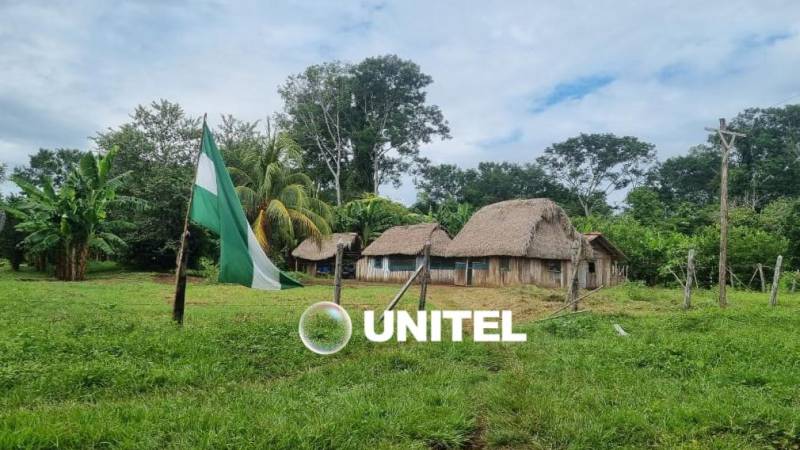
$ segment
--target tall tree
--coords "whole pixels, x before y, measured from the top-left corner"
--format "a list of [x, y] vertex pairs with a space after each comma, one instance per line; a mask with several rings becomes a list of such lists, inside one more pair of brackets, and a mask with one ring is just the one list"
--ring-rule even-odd
[[713, 203], [717, 197], [719, 188], [719, 176], [720, 154], [717, 149], [704, 145], [699, 145], [689, 149], [689, 154], [669, 158], [658, 165], [654, 172], [654, 182], [663, 200], [668, 203], [687, 202], [702, 206]]
[[[506, 162], [481, 162], [476, 169], [461, 169], [454, 165], [445, 164], [439, 165], [426, 165], [418, 171], [415, 182], [419, 192], [416, 207], [423, 211], [434, 210], [446, 202], [465, 203], [478, 207], [497, 202], [511, 199], [545, 197], [554, 200], [571, 213], [580, 208], [570, 193], [556, 182], [536, 164], [518, 164]], [[604, 204], [601, 199], [596, 199], [596, 204]]]
[[14, 170], [14, 176], [27, 181], [30, 183], [41, 186], [45, 179], [50, 179], [55, 187], [61, 186], [66, 180], [68, 176], [78, 165], [84, 153], [77, 149], [58, 148], [54, 150], [46, 149], [40, 149], [37, 153], [30, 156], [28, 166], [18, 167]]
[[289, 131], [297, 142], [307, 150], [306, 164], [313, 169], [326, 171], [333, 188], [337, 206], [342, 204], [342, 184], [345, 167], [352, 154], [352, 94], [350, 74], [351, 69], [350, 65], [336, 61], [308, 67], [303, 73], [291, 76], [278, 91], [284, 101], [284, 112], [278, 116], [278, 124]]
[[[746, 138], [736, 140], [736, 152], [732, 155], [733, 165], [731, 172], [731, 193], [734, 203], [745, 204], [758, 209], [770, 201], [783, 196], [800, 196], [800, 186], [796, 181], [800, 176], [800, 105], [788, 105], [780, 108], [750, 108], [737, 115], [730, 123], [730, 128], [746, 134]], [[718, 138], [712, 134], [708, 140], [715, 142]]]
[[[149, 206], [144, 210], [131, 210], [124, 207], [112, 210], [113, 217], [124, 218], [136, 224], [135, 228], [122, 234], [123, 239], [129, 244], [122, 260], [134, 266], [151, 269], [169, 268], [174, 266], [193, 177], [194, 160], [201, 134], [200, 119], [188, 116], [179, 105], [164, 99], [149, 105], [137, 107], [130, 122], [96, 135], [95, 140], [100, 149], [109, 149], [117, 145], [120, 150], [114, 165], [114, 174], [130, 171], [135, 174], [120, 190], [120, 194], [136, 197], [146, 201]], [[195, 263], [201, 247], [208, 244], [207, 236], [202, 229], [193, 227], [191, 231], [190, 264]]]
[[551, 176], [566, 186], [575, 196], [583, 209], [584, 215], [589, 216], [596, 205], [598, 194], [603, 197], [613, 191], [625, 188], [642, 179], [655, 159], [654, 146], [631, 136], [618, 137], [613, 134], [583, 134], [552, 145], [536, 160]]
[[352, 81], [353, 101], [357, 116], [354, 126], [354, 132], [357, 154], [364, 154], [371, 165], [356, 168], [370, 171], [367, 177], [360, 177], [370, 181], [372, 192], [377, 195], [381, 184], [390, 181], [398, 185], [400, 174], [408, 170], [409, 165], [419, 154], [419, 145], [430, 142], [436, 136], [445, 139], [450, 137], [450, 129], [439, 107], [426, 102], [426, 89], [433, 81], [432, 77], [423, 73], [417, 64], [394, 55], [386, 55], [367, 58], [352, 68]]

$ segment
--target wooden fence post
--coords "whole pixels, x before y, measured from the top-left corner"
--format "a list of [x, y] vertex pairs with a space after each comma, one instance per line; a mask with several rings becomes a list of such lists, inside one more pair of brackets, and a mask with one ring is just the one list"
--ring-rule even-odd
[[763, 269], [763, 265], [760, 263], [757, 264], [757, 269], [759, 274], [761, 286], [761, 290], [762, 292], [766, 292], [765, 283], [765, 279]]
[[423, 250], [423, 269], [421, 275], [421, 283], [418, 310], [424, 311], [426, 307], [426, 300], [428, 284], [430, 279], [430, 257], [431, 243], [429, 239], [425, 244]]
[[775, 266], [774, 271], [771, 293], [770, 298], [770, 306], [777, 306], [777, 297], [780, 278], [781, 267], [782, 263], [782, 255], [778, 255]]
[[688, 310], [691, 306], [691, 298], [692, 284], [694, 276], [694, 271], [695, 269], [694, 264], [695, 250], [690, 248], [688, 255], [687, 262], [687, 267], [686, 282], [684, 288], [684, 296], [683, 309]]
[[565, 304], [571, 304], [572, 311], [578, 311], [579, 280], [579, 269], [581, 258], [582, 243], [580, 239], [573, 241], [572, 248], [571, 268], [572, 270], [571, 279]]
[[342, 263], [343, 255], [344, 244], [340, 239], [336, 246], [335, 268], [334, 291], [334, 303], [339, 305], [341, 301], [342, 268], [343, 262]]

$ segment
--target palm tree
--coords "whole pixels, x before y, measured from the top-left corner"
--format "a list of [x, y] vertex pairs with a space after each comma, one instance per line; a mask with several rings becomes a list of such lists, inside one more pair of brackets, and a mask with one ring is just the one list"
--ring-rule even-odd
[[248, 219], [251, 223], [257, 239], [266, 252], [273, 254], [296, 244], [299, 239], [310, 237], [320, 241], [324, 235], [330, 234], [332, 217], [331, 209], [326, 203], [312, 195], [313, 182], [309, 176], [297, 169], [301, 166], [301, 148], [285, 133], [272, 131], [268, 121], [266, 135], [259, 139], [258, 145], [248, 145], [239, 149], [229, 170], [236, 185], [236, 189]]
[[59, 190], [55, 190], [51, 180], [45, 178], [41, 188], [19, 178], [13, 179], [26, 195], [26, 199], [18, 209], [7, 209], [21, 221], [16, 228], [28, 234], [22, 243], [29, 252], [40, 257], [49, 254], [55, 257], [56, 277], [63, 280], [75, 281], [84, 279], [90, 249], [113, 255], [115, 247], [123, 247], [125, 243], [109, 230], [120, 223], [107, 221], [107, 210], [116, 203], [127, 202], [137, 203], [131, 198], [117, 196], [116, 192], [122, 185], [127, 173], [112, 178], [108, 177], [113, 159], [118, 151], [114, 148], [102, 158], [89, 153], [83, 156], [78, 167]]
[[351, 201], [337, 209], [337, 230], [342, 231], [349, 231], [358, 233], [364, 245], [371, 243], [384, 231], [393, 226], [419, 223], [425, 221], [426, 217], [409, 212], [404, 206], [385, 198], [367, 194], [363, 198]]

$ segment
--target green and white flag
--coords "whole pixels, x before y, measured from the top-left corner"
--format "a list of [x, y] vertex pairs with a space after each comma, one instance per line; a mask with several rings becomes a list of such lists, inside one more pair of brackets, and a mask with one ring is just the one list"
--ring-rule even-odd
[[193, 222], [202, 226], [219, 235], [220, 239], [220, 266], [219, 281], [244, 285], [252, 288], [266, 290], [276, 290], [303, 286], [281, 271], [271, 262], [258, 242], [247, 220], [239, 199], [220, 153], [214, 142], [212, 134], [204, 122], [201, 150], [193, 192], [190, 217]]

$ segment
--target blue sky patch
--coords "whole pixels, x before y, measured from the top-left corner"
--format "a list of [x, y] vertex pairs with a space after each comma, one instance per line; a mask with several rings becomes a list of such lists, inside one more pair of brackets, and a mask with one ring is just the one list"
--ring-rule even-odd
[[538, 113], [565, 101], [574, 100], [579, 100], [587, 95], [604, 87], [614, 81], [614, 77], [608, 75], [596, 74], [557, 84], [546, 96], [537, 102], [531, 109], [532, 112]]

